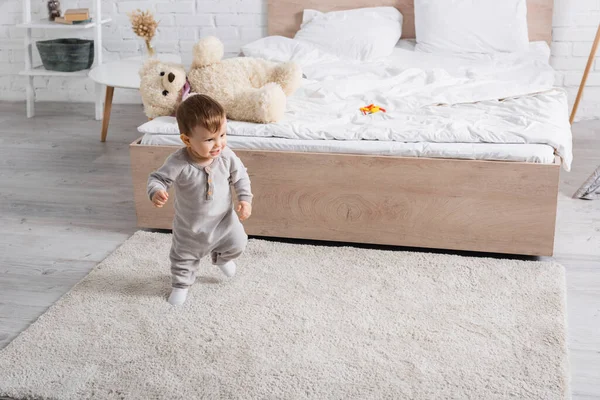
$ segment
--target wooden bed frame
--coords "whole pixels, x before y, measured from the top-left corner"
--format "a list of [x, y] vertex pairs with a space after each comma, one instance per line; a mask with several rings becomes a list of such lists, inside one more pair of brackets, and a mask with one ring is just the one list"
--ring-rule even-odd
[[[554, 164], [448, 159], [437, 159], [337, 154], [235, 150], [250, 172], [254, 196], [253, 216], [244, 223], [248, 235], [405, 246], [545, 256], [553, 254], [560, 162], [557, 156]], [[174, 190], [166, 207], [159, 209], [153, 207], [146, 194], [147, 177], [178, 147], [141, 145], [139, 139], [130, 145], [131, 162], [136, 212], [139, 227], [172, 229]], [[300, 24], [302, 10], [309, 7], [323, 11], [373, 6], [372, 2], [364, 0], [269, 0], [268, 13], [269, 35], [293, 36]], [[528, 0], [530, 40], [551, 40], [553, 0]], [[400, 9], [404, 17], [403, 37], [414, 37], [413, 0], [378, 0], [377, 5], [393, 5]]]

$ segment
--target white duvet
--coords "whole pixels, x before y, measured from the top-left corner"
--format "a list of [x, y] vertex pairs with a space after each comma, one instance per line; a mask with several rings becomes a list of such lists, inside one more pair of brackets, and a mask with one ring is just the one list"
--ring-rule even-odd
[[[397, 48], [392, 56], [378, 61], [362, 62], [343, 59], [323, 53], [307, 44], [283, 37], [268, 37], [243, 47], [244, 54], [279, 61], [293, 60], [301, 64], [305, 76], [302, 87], [289, 98], [285, 117], [280, 123], [263, 125], [233, 121], [229, 122], [229, 133], [233, 135], [299, 139], [374, 140], [408, 142], [455, 143], [514, 143], [546, 144], [555, 148], [566, 170], [571, 169], [572, 149], [566, 92], [554, 87], [554, 72], [548, 63], [548, 49], [545, 43], [534, 43], [526, 53], [502, 53], [487, 55], [443, 56]], [[383, 106], [388, 112], [364, 115], [358, 109], [372, 103]]]

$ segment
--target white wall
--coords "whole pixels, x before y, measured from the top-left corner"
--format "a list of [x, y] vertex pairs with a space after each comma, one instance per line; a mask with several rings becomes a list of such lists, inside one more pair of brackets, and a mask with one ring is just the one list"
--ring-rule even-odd
[[[553, 27], [553, 38], [551, 64], [557, 70], [556, 79], [556, 85], [565, 87], [569, 95], [569, 104], [572, 106], [578, 90], [600, 19], [600, 0], [555, 0]], [[585, 87], [583, 98], [577, 112], [577, 119], [600, 118], [600, 64], [598, 60], [600, 53], [599, 49]]]
[[[160, 21], [159, 32], [153, 43], [158, 52], [178, 52], [182, 54], [184, 63], [189, 65], [192, 46], [198, 38], [208, 35], [217, 35], [225, 44], [227, 55], [237, 55], [240, 45], [266, 35], [266, 0], [164, 0], [136, 1], [102, 0], [103, 14], [113, 17], [113, 24], [104, 27], [104, 57], [107, 61], [140, 54], [142, 43], [131, 31], [126, 13], [137, 8], [152, 10]], [[556, 0], [551, 63], [557, 71], [557, 85], [566, 87], [572, 105], [600, 18], [600, 0]], [[21, 20], [21, 0], [0, 0], [0, 100], [23, 100], [25, 96], [23, 78], [14, 75], [23, 68], [23, 31], [13, 26]], [[80, 101], [94, 101], [93, 83], [87, 79], [71, 79], [35, 77], [37, 100]], [[583, 100], [578, 111], [578, 118], [600, 117], [600, 64], [597, 60], [589, 77]], [[140, 102], [139, 96], [135, 91], [115, 90], [115, 102]], [[46, 0], [31, 0], [35, 20], [46, 16]], [[61, 0], [62, 9], [81, 7], [93, 8], [90, 0]], [[34, 38], [68, 37], [69, 31], [34, 31]], [[74, 36], [91, 38], [92, 32], [75, 32]], [[40, 62], [34, 49], [36, 63]]]

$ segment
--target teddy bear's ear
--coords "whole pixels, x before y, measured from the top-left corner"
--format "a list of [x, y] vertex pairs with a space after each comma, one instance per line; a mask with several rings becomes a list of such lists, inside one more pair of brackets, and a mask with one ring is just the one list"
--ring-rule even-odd
[[213, 36], [209, 36], [199, 40], [194, 46], [193, 51], [193, 59], [192, 68], [199, 68], [211, 65], [220, 62], [224, 54], [224, 47], [221, 41], [217, 38]]
[[160, 63], [160, 61], [156, 59], [148, 59], [140, 69], [139, 72], [140, 77], [142, 77], [146, 75], [150, 70]]

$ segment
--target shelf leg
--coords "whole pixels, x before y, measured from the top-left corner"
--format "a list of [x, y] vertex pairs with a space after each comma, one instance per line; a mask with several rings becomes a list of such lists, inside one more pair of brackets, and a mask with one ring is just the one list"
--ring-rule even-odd
[[[29, 119], [35, 115], [34, 105], [35, 95], [33, 83], [33, 76], [28, 76], [26, 84], [26, 104], [27, 108], [26, 112]], [[25, 31], [24, 39], [25, 61], [25, 70], [30, 70], [32, 67], [32, 29], [28, 28]], [[23, 23], [31, 23], [31, 0], [25, 0], [22, 2], [23, 8]]]
[[104, 87], [102, 84], [96, 83], [95, 86], [95, 118], [96, 120], [100, 120], [102, 119], [103, 109], [103, 91]]
[[27, 118], [32, 118], [35, 114], [34, 102], [35, 98], [35, 94], [34, 90], [33, 81], [34, 77], [32, 76], [27, 76], [26, 91], [27, 114]]

